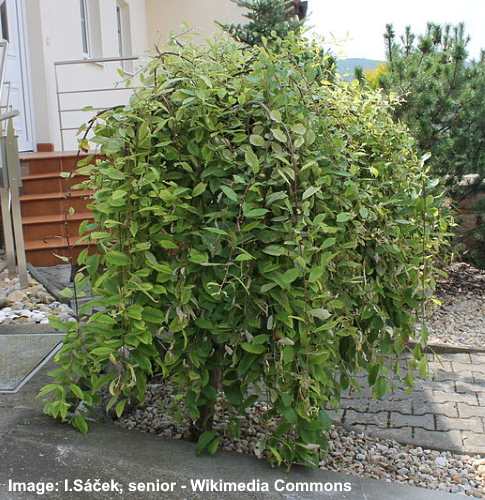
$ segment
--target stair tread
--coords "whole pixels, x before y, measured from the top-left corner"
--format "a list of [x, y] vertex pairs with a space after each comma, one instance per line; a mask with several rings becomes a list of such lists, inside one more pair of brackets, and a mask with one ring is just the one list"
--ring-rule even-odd
[[20, 196], [20, 200], [28, 202], [29, 201], [41, 200], [54, 199], [64, 199], [77, 198], [91, 195], [93, 191], [87, 190], [75, 190], [67, 193], [61, 192], [44, 193], [40, 194], [34, 194], [24, 195]]
[[55, 237], [51, 238], [47, 238], [40, 240], [33, 240], [25, 242], [25, 250], [28, 251], [43, 250], [61, 248], [75, 247], [84, 246], [89, 246], [89, 243], [79, 241], [79, 239], [70, 239], [70, 246], [68, 243], [66, 238], [62, 237]]
[[[78, 156], [78, 151], [54, 151], [52, 152], [32, 152], [22, 153], [19, 155], [20, 161], [26, 161], [45, 160], [49, 159], [72, 158]], [[83, 152], [79, 153], [79, 158], [95, 154], [94, 152]]]
[[62, 222], [66, 219], [68, 221], [87, 220], [92, 220], [93, 216], [92, 212], [77, 212], [71, 215], [67, 214], [44, 215], [40, 216], [32, 216], [22, 217], [22, 224], [24, 225], [41, 224], [45, 223]]

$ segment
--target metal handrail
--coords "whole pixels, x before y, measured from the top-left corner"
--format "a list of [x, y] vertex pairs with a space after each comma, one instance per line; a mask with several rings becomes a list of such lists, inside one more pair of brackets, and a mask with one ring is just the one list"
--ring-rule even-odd
[[[122, 86], [98, 87], [82, 89], [66, 90], [62, 90], [60, 82], [58, 69], [65, 66], [70, 66], [90, 64], [120, 63], [140, 60], [139, 56], [116, 56], [112, 57], [88, 58], [58, 61], [54, 62], [58, 118], [59, 124], [59, 130], [61, 145], [61, 149], [65, 151], [65, 132], [78, 130], [82, 123], [80, 123], [78, 127], [64, 126], [64, 115], [67, 113], [102, 111], [109, 106], [103, 106], [94, 108], [86, 109], [89, 103], [82, 107], [62, 107], [62, 96], [78, 94], [77, 95], [137, 90], [140, 87], [132, 86]], [[130, 74], [125, 71], [126, 74]]]

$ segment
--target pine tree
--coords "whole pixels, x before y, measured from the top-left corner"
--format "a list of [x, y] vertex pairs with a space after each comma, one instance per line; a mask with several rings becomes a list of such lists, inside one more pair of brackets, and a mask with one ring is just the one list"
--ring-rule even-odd
[[270, 38], [272, 33], [281, 38], [285, 38], [289, 32], [293, 31], [298, 32], [302, 29], [306, 15], [308, 2], [299, 0], [230, 0], [241, 8], [246, 10], [245, 16], [249, 21], [245, 24], [220, 24], [222, 28], [235, 38], [236, 40], [249, 45], [259, 45], [263, 38]]

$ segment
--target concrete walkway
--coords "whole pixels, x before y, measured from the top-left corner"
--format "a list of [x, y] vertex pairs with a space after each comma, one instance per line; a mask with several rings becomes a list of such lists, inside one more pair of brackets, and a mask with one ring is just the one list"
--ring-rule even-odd
[[[141, 500], [156, 498], [171, 499], [285, 499], [289, 500], [322, 498], [348, 500], [408, 500], [454, 500], [456, 495], [347, 476], [324, 471], [311, 471], [295, 467], [289, 474], [280, 469], [272, 469], [264, 462], [245, 456], [230, 454], [219, 454], [214, 457], [196, 457], [193, 444], [180, 441], [165, 441], [154, 436], [121, 429], [110, 424], [98, 424], [88, 435], [84, 436], [41, 415], [40, 403], [33, 397], [46, 380], [45, 369], [16, 394], [0, 394], [0, 500], [47, 498], [51, 500], [70, 499], [107, 499], [130, 498]], [[193, 491], [191, 481], [198, 479], [215, 479], [217, 488], [219, 481], [248, 483], [253, 480], [260, 485], [268, 484], [269, 492], [219, 492]], [[67, 490], [74, 487], [75, 478], [84, 481], [84, 485], [92, 484], [95, 479], [114, 482], [113, 487], [123, 488], [123, 492], [78, 493]], [[294, 488], [297, 482], [317, 489], [321, 483], [350, 483], [350, 492], [324, 493], [287, 491], [285, 487]], [[30, 483], [30, 488], [52, 482], [53, 491], [41, 496], [33, 492], [16, 493], [9, 491], [9, 480]], [[170, 493], [129, 492], [129, 483], [150, 483], [155, 486], [168, 482], [176, 483]]]
[[412, 444], [433, 449], [485, 454], [485, 353], [464, 353], [429, 354], [430, 379], [417, 379], [414, 390], [410, 394], [405, 391], [403, 386], [395, 382], [396, 391], [377, 401], [372, 398], [364, 376], [361, 380], [364, 390], [345, 395], [342, 402], [342, 409], [331, 413], [335, 420], [340, 421], [346, 426], [378, 437], [394, 439], [402, 443]]

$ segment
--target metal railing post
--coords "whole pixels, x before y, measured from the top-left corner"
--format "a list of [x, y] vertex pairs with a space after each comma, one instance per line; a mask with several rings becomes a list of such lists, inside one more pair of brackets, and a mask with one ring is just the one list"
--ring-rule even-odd
[[[63, 97], [67, 95], [74, 95], [81, 96], [85, 94], [96, 94], [102, 92], [114, 92], [135, 90], [139, 87], [126, 86], [120, 87], [111, 84], [107, 87], [97, 88], [94, 87], [85, 89], [63, 90], [59, 68], [69, 66], [73, 66], [91, 64], [103, 65], [107, 63], [118, 63], [131, 62], [139, 60], [140, 56], [117, 56], [113, 57], [91, 58], [72, 60], [58, 61], [54, 62], [55, 83], [57, 104], [57, 110], [61, 150], [65, 151], [66, 141], [65, 133], [69, 131], [71, 132], [79, 130], [79, 127], [85, 122], [81, 122], [78, 127], [64, 126], [68, 120], [64, 115], [68, 113], [85, 112], [85, 107], [63, 108]], [[101, 111], [107, 108], [107, 105], [100, 108], [91, 109], [88, 111]]]
[[10, 209], [10, 194], [8, 174], [6, 155], [6, 138], [3, 134], [3, 124], [0, 124], [0, 192], [1, 212], [6, 262], [10, 279], [14, 276], [16, 272], [15, 248], [12, 224]]
[[11, 210], [13, 231], [15, 240], [15, 252], [17, 260], [17, 270], [21, 289], [28, 286], [28, 276], [23, 231], [20, 202], [20, 189], [22, 185], [20, 165], [18, 149], [18, 140], [16, 136], [12, 118], [9, 118], [7, 129], [6, 152], [7, 167], [9, 175], [9, 181], [11, 193]]

